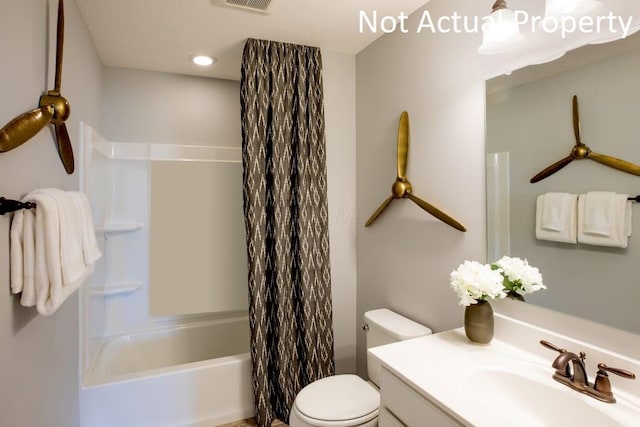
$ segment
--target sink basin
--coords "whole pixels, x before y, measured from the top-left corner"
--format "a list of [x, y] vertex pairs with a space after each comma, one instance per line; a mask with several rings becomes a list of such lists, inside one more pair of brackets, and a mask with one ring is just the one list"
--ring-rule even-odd
[[637, 426], [640, 412], [626, 401], [620, 401], [615, 404], [604, 403], [568, 388], [552, 379], [553, 369], [518, 359], [498, 358], [473, 365], [479, 366], [467, 370], [465, 377], [466, 390], [472, 394], [474, 399], [481, 399], [487, 410], [503, 413], [499, 416], [511, 425], [527, 426], [578, 425], [609, 426]]

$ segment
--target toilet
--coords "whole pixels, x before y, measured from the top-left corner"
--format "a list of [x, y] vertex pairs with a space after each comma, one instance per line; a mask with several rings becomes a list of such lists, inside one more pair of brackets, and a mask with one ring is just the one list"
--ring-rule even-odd
[[[381, 364], [374, 358], [367, 354], [367, 370], [371, 383], [355, 375], [348, 374], [331, 376], [314, 382], [303, 388], [297, 395], [291, 410], [289, 425], [295, 427], [377, 427], [380, 398], [378, 389], [381, 375]], [[387, 309], [377, 309], [365, 313], [363, 329], [366, 333], [366, 349], [431, 334], [430, 329]]]

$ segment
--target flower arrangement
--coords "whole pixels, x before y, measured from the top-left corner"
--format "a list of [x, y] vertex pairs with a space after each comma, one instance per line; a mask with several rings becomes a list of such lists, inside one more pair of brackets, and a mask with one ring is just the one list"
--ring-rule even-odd
[[493, 264], [484, 264], [474, 261], [466, 261], [450, 274], [450, 285], [460, 299], [459, 304], [465, 306], [475, 304], [479, 301], [506, 297], [508, 293], [516, 293], [520, 295], [528, 294], [547, 287], [542, 282], [542, 277], [538, 269], [529, 265], [526, 259], [514, 258], [505, 256]]
[[460, 299], [459, 304], [465, 306], [475, 304], [480, 300], [500, 298], [504, 298], [506, 295], [503, 285], [503, 277], [500, 271], [492, 269], [490, 265], [486, 265], [475, 261], [466, 261], [450, 274], [450, 282], [451, 286]]
[[504, 288], [509, 292], [514, 292], [520, 295], [530, 294], [541, 289], [547, 289], [543, 283], [543, 279], [538, 269], [529, 265], [527, 260], [514, 257], [505, 256], [490, 266], [495, 271], [500, 271], [504, 278], [503, 283]]

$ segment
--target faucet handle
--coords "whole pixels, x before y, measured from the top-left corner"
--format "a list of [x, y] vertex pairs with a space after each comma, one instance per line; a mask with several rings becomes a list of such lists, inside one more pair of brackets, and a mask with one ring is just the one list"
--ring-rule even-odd
[[563, 348], [559, 348], [559, 347], [545, 340], [540, 340], [540, 344], [545, 347], [551, 350], [556, 351], [560, 353], [565, 353], [568, 351], [567, 350]]
[[603, 363], [599, 363], [596, 379], [593, 385], [593, 392], [588, 393], [599, 399], [608, 403], [615, 403], [616, 399], [613, 395], [610, 381], [607, 372], [609, 372], [623, 377], [629, 379], [635, 379], [635, 374], [631, 372], [622, 369], [609, 367]]
[[598, 365], [598, 369], [602, 371], [606, 371], [628, 379], [634, 379], [636, 378], [635, 374], [629, 371], [617, 368], [608, 367], [607, 365], [603, 363], [599, 363]]

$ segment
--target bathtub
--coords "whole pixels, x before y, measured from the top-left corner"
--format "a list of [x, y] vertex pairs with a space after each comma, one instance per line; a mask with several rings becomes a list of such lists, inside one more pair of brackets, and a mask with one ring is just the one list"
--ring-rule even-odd
[[249, 332], [247, 315], [223, 319], [194, 322], [187, 325], [165, 328], [141, 333], [122, 335], [109, 338], [102, 346], [80, 389], [80, 427], [209, 427], [254, 416], [254, 409], [251, 382], [251, 365], [249, 353]]

